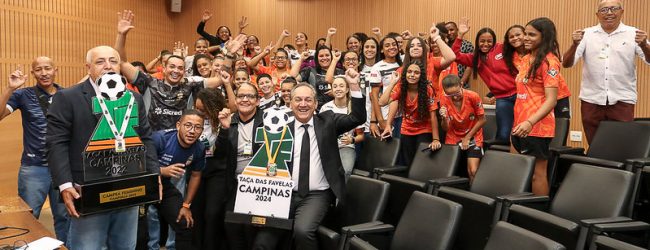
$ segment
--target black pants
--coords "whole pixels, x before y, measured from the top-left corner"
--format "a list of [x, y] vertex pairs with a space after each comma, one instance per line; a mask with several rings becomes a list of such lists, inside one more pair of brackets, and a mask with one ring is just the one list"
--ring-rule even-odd
[[192, 210], [194, 220], [193, 243], [200, 249], [208, 249], [215, 250], [226, 249], [225, 242], [224, 216], [226, 190], [225, 181], [225, 170], [218, 170], [212, 174], [203, 178], [193, 201]]
[[[317, 231], [318, 227], [325, 216], [330, 206], [335, 201], [335, 196], [331, 190], [326, 190], [322, 191], [311, 191], [306, 197], [302, 198], [295, 191], [292, 196], [290, 215], [294, 220], [293, 234], [294, 248], [304, 250], [319, 249], [317, 235]], [[288, 231], [279, 229], [269, 228], [263, 228], [258, 231], [253, 245], [253, 249], [263, 249], [274, 250], [278, 244], [288, 236]]]
[[159, 213], [169, 224], [176, 233], [175, 245], [177, 249], [181, 250], [188, 249], [194, 249], [192, 245], [192, 229], [187, 227], [187, 223], [185, 219], [176, 222], [181, 207], [184, 200], [182, 195], [172, 184], [163, 185], [163, 198], [160, 204], [157, 205]]
[[410, 167], [410, 166], [417, 151], [420, 143], [432, 143], [432, 133], [422, 133], [424, 134], [412, 135], [406, 135], [402, 134], [400, 141], [400, 148], [405, 158], [405, 166]]

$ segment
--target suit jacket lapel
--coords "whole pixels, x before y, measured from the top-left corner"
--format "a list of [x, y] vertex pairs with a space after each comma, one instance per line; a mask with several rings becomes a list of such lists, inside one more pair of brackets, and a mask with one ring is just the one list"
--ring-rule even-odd
[[292, 156], [291, 161], [290, 161], [286, 164], [291, 175], [293, 171], [293, 164], [294, 160], [293, 153], [293, 148], [297, 142], [296, 143], [295, 135], [296, 135], [294, 130], [295, 122], [296, 121], [291, 121], [287, 126], [289, 127], [292, 137], [293, 135], [294, 140], [292, 150]]
[[93, 105], [92, 98], [96, 96], [96, 93], [89, 78], [87, 80], [83, 82], [82, 90], [84, 97], [84, 99], [87, 103], [86, 108], [87, 106], [90, 110], [91, 115], [92, 114], [96, 121], [98, 121], [102, 114], [101, 113], [97, 113], [97, 114], [93, 112]]

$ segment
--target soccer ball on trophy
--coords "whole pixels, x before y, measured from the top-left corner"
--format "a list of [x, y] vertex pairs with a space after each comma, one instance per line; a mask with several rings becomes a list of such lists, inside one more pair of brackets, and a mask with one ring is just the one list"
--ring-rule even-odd
[[112, 72], [108, 72], [101, 76], [97, 81], [97, 85], [100, 93], [103, 98], [113, 101], [118, 99], [123, 96], [126, 89], [126, 79], [122, 76], [116, 73]]
[[270, 133], [281, 133], [286, 125], [290, 122], [290, 118], [288, 114], [284, 111], [276, 108], [269, 108], [264, 111], [263, 118], [264, 130]]

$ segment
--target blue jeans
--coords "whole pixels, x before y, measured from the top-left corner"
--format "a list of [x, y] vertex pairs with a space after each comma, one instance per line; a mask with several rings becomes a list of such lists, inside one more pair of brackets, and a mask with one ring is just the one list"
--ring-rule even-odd
[[69, 227], [69, 216], [63, 202], [59, 202], [60, 198], [58, 190], [53, 187], [50, 172], [48, 167], [22, 165], [19, 170], [18, 183], [18, 194], [29, 206], [33, 210], [33, 214], [38, 220], [43, 205], [48, 195], [50, 199], [50, 205], [53, 216], [55, 232], [58, 239], [65, 243], [67, 238], [67, 234]]
[[85, 216], [78, 218], [71, 218], [68, 236], [68, 248], [72, 250], [97, 250], [106, 248], [112, 250], [119, 249], [130, 250], [135, 249], [136, 245], [138, 222], [138, 206], [127, 208], [96, 214]]
[[515, 106], [516, 95], [513, 95], [509, 97], [500, 98], [496, 99], [496, 111], [497, 129], [496, 140], [508, 142], [510, 141], [510, 134], [513, 126], [514, 118], [514, 104]]

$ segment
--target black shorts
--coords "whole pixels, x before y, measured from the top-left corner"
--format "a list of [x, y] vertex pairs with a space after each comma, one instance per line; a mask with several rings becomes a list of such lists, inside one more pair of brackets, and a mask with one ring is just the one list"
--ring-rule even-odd
[[471, 146], [466, 150], [461, 150], [461, 158], [477, 158], [481, 159], [483, 157], [484, 153], [482, 147], [476, 146]]
[[570, 107], [569, 96], [558, 100], [554, 109], [554, 114], [556, 118], [566, 118], [570, 119], [571, 117], [571, 112]]
[[535, 156], [538, 159], [543, 159], [545, 160], [549, 158], [550, 154], [549, 146], [552, 138], [540, 137], [529, 136], [524, 138], [512, 135], [511, 138], [511, 142], [516, 151], [522, 154]]

